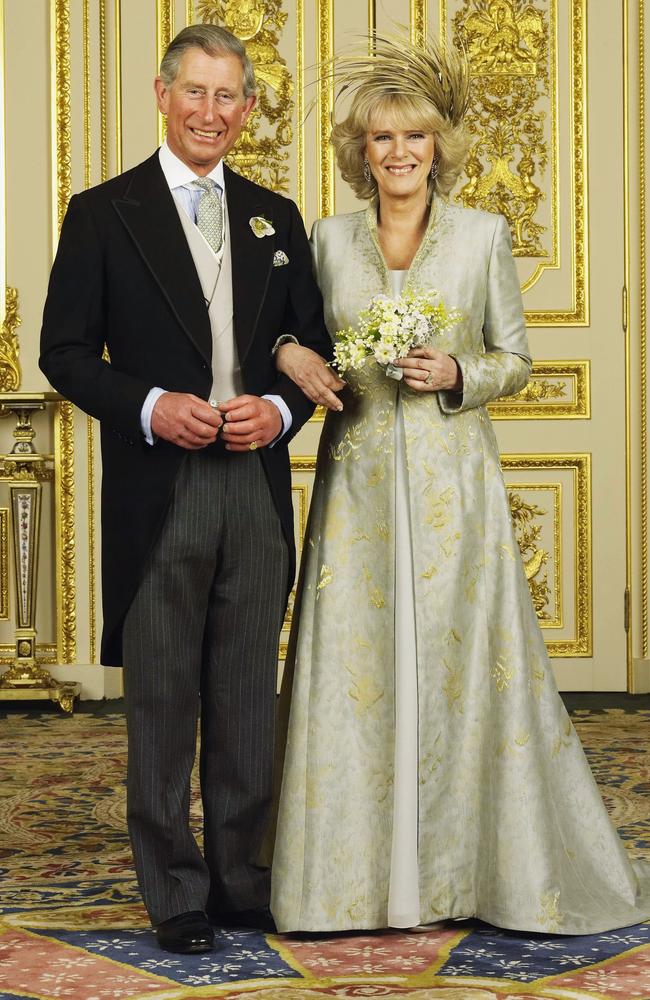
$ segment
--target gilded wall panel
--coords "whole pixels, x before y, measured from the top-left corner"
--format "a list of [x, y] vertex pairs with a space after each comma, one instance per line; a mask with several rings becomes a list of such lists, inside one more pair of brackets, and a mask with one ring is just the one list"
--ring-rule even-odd
[[[570, 20], [559, 19], [557, 0], [440, 0], [440, 26], [454, 44], [467, 51], [472, 73], [472, 88], [467, 123], [472, 139], [469, 157], [453, 197], [461, 204], [502, 213], [508, 220], [524, 293], [539, 284], [535, 299], [549, 304], [539, 308], [531, 305], [533, 299], [526, 297], [527, 319], [530, 326], [588, 325], [585, 71], [586, 0], [569, 0]], [[569, 65], [558, 65], [559, 32], [569, 28]], [[566, 118], [569, 127], [560, 132], [561, 95], [572, 95]], [[571, 163], [570, 183], [560, 185], [560, 161]], [[545, 272], [559, 272], [560, 282], [540, 282]]]
[[590, 391], [590, 361], [552, 361], [534, 362], [531, 377], [527, 385], [517, 394], [497, 400], [488, 406], [489, 414], [494, 420], [515, 419], [544, 419], [589, 418], [591, 414]]
[[[510, 497], [513, 520], [534, 604], [543, 630], [556, 629], [562, 633], [555, 638], [546, 638], [547, 649], [551, 657], [588, 657], [592, 655], [592, 549], [591, 526], [591, 456], [587, 454], [509, 454], [500, 457]], [[556, 481], [549, 483], [546, 477], [550, 473]]]

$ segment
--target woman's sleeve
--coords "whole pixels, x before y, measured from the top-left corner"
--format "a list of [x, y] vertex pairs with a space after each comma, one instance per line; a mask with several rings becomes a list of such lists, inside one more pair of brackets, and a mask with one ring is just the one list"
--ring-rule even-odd
[[314, 277], [320, 288], [318, 264], [318, 228], [320, 220], [316, 220], [313, 225], [310, 236], [310, 244]]
[[454, 355], [463, 376], [463, 388], [461, 392], [444, 391], [439, 393], [441, 408], [445, 413], [453, 413], [483, 405], [499, 397], [515, 394], [527, 385], [532, 366], [527, 337], [519, 280], [512, 253], [510, 234], [505, 218], [499, 215], [493, 238], [488, 269], [486, 302], [483, 330], [485, 353], [460, 353]]

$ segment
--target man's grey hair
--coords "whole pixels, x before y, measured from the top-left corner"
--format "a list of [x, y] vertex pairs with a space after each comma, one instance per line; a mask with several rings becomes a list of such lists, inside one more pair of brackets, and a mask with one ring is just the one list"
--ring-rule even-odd
[[241, 60], [243, 71], [243, 94], [246, 99], [256, 94], [256, 83], [253, 65], [242, 42], [228, 30], [220, 26], [209, 24], [194, 24], [182, 29], [169, 44], [160, 64], [160, 76], [166, 87], [170, 87], [176, 78], [183, 54], [190, 48], [199, 48], [211, 56], [235, 55]]

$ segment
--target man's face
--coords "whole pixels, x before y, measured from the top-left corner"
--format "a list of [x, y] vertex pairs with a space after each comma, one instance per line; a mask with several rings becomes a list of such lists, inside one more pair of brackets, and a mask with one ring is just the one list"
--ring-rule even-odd
[[154, 83], [159, 110], [167, 116], [167, 142], [171, 151], [198, 175], [206, 176], [234, 145], [255, 103], [255, 96], [245, 99], [243, 95], [243, 69], [240, 59], [234, 54], [211, 56], [199, 48], [189, 48], [182, 56], [176, 78], [168, 88], [159, 76]]

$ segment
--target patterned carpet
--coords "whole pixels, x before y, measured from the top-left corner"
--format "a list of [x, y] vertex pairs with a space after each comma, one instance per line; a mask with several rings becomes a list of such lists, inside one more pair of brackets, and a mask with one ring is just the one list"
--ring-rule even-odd
[[[209, 955], [183, 958], [163, 954], [157, 947], [135, 888], [124, 821], [125, 730], [122, 716], [9, 715], [1, 721], [0, 760], [0, 1000], [30, 997], [40, 1000], [188, 1000], [207, 998], [251, 1000], [323, 1000], [334, 997], [426, 1000], [650, 1000], [650, 923], [588, 938], [548, 937], [501, 932], [477, 922], [451, 923], [441, 930], [418, 933], [393, 932], [308, 938], [266, 936], [252, 932], [220, 933], [219, 950]], [[576, 712], [574, 718], [611, 813], [634, 858], [650, 858], [650, 710], [633, 713], [612, 709], [602, 712]], [[198, 829], [200, 814], [194, 801], [193, 816]]]

